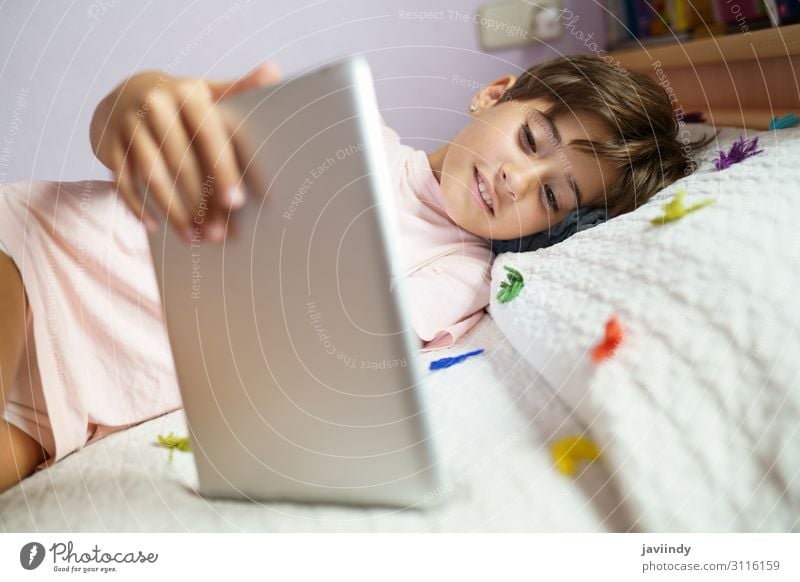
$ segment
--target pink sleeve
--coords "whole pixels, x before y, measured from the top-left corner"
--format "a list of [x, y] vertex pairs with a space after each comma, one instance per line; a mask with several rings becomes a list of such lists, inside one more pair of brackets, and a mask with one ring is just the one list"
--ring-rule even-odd
[[410, 303], [412, 324], [417, 334], [423, 342], [423, 351], [442, 349], [450, 347], [479, 321], [484, 313], [484, 308], [489, 304], [490, 282], [490, 264], [484, 259], [459, 255], [447, 255], [416, 271], [406, 279], [406, 295]]

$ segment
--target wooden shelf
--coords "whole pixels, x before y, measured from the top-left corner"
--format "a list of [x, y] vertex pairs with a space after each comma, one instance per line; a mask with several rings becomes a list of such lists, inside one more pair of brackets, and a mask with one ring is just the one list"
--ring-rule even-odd
[[791, 112], [787, 109], [751, 109], [745, 110], [733, 108], [717, 108], [712, 111], [700, 109], [707, 117], [707, 122], [717, 126], [749, 127], [750, 128], [763, 130], [768, 128], [770, 122], [773, 117], [781, 117]]
[[605, 58], [612, 57], [621, 67], [648, 75], [666, 89], [675, 110], [704, 112], [712, 124], [765, 129], [772, 117], [800, 111], [800, 24], [796, 24], [744, 33], [699, 39], [683, 43], [677, 42], [668, 45], [644, 46], [638, 49], [608, 52]]
[[654, 61], [660, 61], [663, 68], [676, 68], [719, 63], [730, 63], [795, 56], [800, 55], [800, 23], [776, 28], [763, 29], [752, 32], [712, 37], [694, 40], [688, 42], [637, 48], [609, 52], [608, 55], [617, 60], [622, 66], [631, 70], [641, 71], [650, 70]]

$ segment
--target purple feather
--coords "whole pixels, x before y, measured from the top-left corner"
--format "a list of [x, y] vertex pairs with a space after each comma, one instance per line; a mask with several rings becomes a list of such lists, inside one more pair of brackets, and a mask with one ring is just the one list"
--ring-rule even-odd
[[749, 140], [745, 140], [744, 135], [740, 135], [738, 140], [732, 145], [728, 153], [726, 153], [720, 150], [718, 159], [714, 160], [714, 164], [717, 170], [721, 170], [725, 169], [750, 157], [762, 152], [764, 150], [756, 149], [758, 146], [758, 138], [757, 136]]

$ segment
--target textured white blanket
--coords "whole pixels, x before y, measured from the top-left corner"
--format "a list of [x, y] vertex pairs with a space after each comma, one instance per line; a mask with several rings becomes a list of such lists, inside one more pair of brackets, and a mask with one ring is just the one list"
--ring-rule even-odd
[[[725, 128], [718, 143], [703, 151], [699, 171], [659, 193], [657, 199], [636, 211], [579, 234], [561, 244], [532, 253], [500, 255], [493, 266], [493, 291], [496, 295], [508, 264], [521, 272], [526, 284], [518, 298], [502, 305], [494, 296], [490, 309], [498, 325], [514, 345], [580, 417], [590, 436], [605, 447], [604, 460], [641, 529], [659, 531], [788, 531], [800, 528], [800, 386], [798, 382], [800, 346], [800, 236], [797, 225], [800, 211], [800, 129], [757, 133], [764, 152], [720, 172], [711, 163], [718, 149], [727, 149], [741, 131]], [[712, 196], [717, 202], [661, 227], [649, 223], [679, 188], [687, 191], [687, 206]], [[613, 357], [598, 366], [591, 361], [590, 349], [602, 339], [605, 323], [613, 312], [624, 327], [624, 340]]]

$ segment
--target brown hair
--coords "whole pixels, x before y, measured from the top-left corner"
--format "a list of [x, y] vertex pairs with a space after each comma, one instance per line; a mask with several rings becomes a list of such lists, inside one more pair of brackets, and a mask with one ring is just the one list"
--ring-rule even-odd
[[549, 116], [566, 112], [585, 111], [599, 118], [612, 137], [601, 142], [590, 140], [574, 140], [569, 143], [578, 151], [595, 156], [609, 163], [619, 175], [615, 182], [605, 190], [605, 198], [591, 205], [606, 208], [610, 217], [633, 210], [648, 200], [659, 190], [694, 171], [695, 167], [691, 152], [708, 144], [715, 136], [696, 141], [678, 140], [684, 111], [679, 107], [673, 107], [674, 96], [644, 74], [628, 71], [610, 62], [610, 57], [602, 58], [584, 55], [574, 55], [555, 59], [531, 67], [505, 92], [500, 101], [541, 99], [553, 104], [545, 113]]

